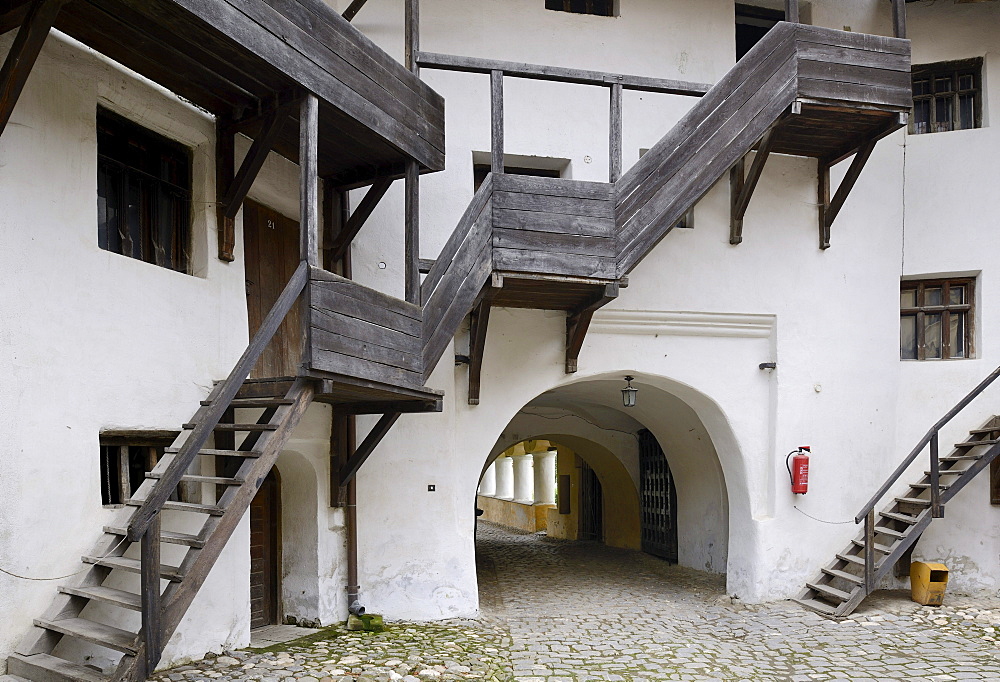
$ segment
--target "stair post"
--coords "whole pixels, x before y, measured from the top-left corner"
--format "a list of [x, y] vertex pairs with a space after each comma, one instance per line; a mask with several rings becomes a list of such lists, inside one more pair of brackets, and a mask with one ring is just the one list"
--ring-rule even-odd
[[941, 502], [939, 479], [940, 473], [939, 466], [939, 432], [935, 431], [930, 440], [930, 484], [931, 514], [932, 518], [943, 518], [944, 512]]
[[865, 517], [865, 539], [864, 554], [865, 568], [864, 572], [865, 588], [866, 594], [871, 594], [875, 589], [875, 542], [874, 538], [875, 534], [875, 512], [872, 508]]
[[142, 652], [144, 658], [140, 663], [144, 670], [143, 678], [150, 676], [158, 663], [162, 652], [161, 631], [161, 619], [162, 611], [160, 587], [160, 548], [161, 516], [157, 512], [151, 519], [140, 541], [142, 628], [142, 638], [144, 645]]

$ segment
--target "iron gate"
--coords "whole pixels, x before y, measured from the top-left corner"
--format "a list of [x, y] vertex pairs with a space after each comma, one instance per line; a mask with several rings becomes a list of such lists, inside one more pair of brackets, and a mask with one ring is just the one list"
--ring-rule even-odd
[[676, 523], [677, 509], [676, 490], [667, 460], [662, 449], [652, 433], [644, 429], [639, 432], [640, 458], [641, 524], [642, 550], [666, 560], [671, 563], [677, 563], [678, 554], [677, 527]]

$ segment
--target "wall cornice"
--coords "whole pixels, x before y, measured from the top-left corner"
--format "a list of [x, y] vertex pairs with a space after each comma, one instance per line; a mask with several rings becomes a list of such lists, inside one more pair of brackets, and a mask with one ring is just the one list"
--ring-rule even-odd
[[628, 310], [615, 309], [596, 311], [591, 324], [589, 334], [615, 334], [759, 338], [772, 338], [776, 325], [776, 316], [767, 314], [721, 313], [670, 311]]

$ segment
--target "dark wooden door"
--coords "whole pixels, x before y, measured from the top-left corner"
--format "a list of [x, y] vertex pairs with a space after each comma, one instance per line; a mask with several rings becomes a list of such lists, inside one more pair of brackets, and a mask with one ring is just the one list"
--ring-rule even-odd
[[[256, 332], [298, 266], [299, 260], [299, 228], [298, 223], [261, 204], [246, 200], [243, 209], [243, 223], [245, 252], [246, 286], [249, 328], [251, 336]], [[300, 309], [296, 305], [289, 313], [250, 375], [255, 378], [270, 377], [295, 376], [301, 352], [300, 343]]]
[[578, 539], [583, 540], [590, 540], [603, 541], [603, 496], [601, 484], [596, 473], [586, 462], [581, 459], [580, 476], [580, 511]]
[[667, 460], [654, 435], [646, 429], [639, 432], [640, 446], [641, 543], [643, 551], [661, 557], [672, 563], [677, 563], [678, 558], [677, 511], [676, 490]]
[[251, 560], [250, 579], [251, 629], [279, 623], [279, 595], [280, 583], [279, 579], [280, 519], [280, 486], [276, 473], [272, 470], [265, 479], [251, 503], [250, 510], [250, 556]]

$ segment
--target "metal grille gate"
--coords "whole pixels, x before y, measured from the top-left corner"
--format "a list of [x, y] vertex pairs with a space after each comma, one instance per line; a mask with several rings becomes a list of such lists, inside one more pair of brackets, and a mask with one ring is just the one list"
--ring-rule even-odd
[[580, 461], [580, 513], [578, 539], [583, 540], [594, 540], [602, 542], [604, 538], [603, 527], [603, 497], [601, 484], [596, 474], [581, 457]]
[[667, 460], [658, 442], [651, 432], [644, 429], [639, 432], [640, 459], [641, 527], [642, 551], [665, 559], [671, 563], [677, 563], [678, 556], [677, 527], [676, 523], [677, 507], [676, 491]]

